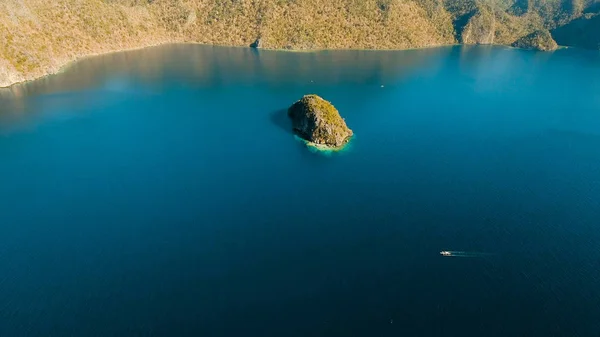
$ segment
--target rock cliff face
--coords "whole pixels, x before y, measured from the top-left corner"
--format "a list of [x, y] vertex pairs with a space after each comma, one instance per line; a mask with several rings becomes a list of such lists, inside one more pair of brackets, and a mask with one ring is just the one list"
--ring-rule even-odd
[[487, 11], [481, 10], [477, 10], [471, 17], [466, 24], [462, 33], [461, 34], [461, 39], [463, 44], [494, 44], [496, 20], [493, 14]]
[[347, 126], [345, 122], [333, 105], [329, 102], [316, 95], [305, 95], [302, 99], [294, 103], [288, 110], [288, 114], [292, 121], [292, 125], [295, 132], [301, 137], [309, 142], [317, 145], [335, 149], [343, 147], [349, 140], [353, 133]]
[[261, 38], [257, 38], [250, 46], [252, 48], [259, 49], [257, 48], [262, 48], [262, 42]]
[[545, 51], [552, 51], [558, 49], [558, 44], [554, 40], [551, 35], [549, 31], [545, 30], [539, 30], [541, 31], [536, 31], [526, 36], [519, 39], [511, 45], [515, 46], [514, 47], [526, 49], [531, 49]]

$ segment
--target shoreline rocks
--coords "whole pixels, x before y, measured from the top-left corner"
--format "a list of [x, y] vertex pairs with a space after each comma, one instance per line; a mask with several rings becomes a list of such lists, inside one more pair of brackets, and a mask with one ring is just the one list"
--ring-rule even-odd
[[252, 48], [253, 48], [257, 49], [262, 48], [262, 40], [260, 37], [256, 39], [250, 46]]

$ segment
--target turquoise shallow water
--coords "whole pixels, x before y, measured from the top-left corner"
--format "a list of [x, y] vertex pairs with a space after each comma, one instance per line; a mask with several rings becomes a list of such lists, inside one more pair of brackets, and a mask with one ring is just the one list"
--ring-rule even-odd
[[[285, 53], [221, 47], [176, 45], [92, 58], [73, 65], [65, 73], [0, 91], [0, 336], [594, 336], [600, 335], [600, 54], [572, 49], [541, 53], [494, 47], [448, 48], [396, 52], [336, 51], [312, 53]], [[333, 102], [357, 136], [347, 151], [327, 157], [310, 151], [290, 133], [285, 108], [306, 93], [316, 93]], [[440, 250], [465, 251], [462, 257], [440, 257]]]

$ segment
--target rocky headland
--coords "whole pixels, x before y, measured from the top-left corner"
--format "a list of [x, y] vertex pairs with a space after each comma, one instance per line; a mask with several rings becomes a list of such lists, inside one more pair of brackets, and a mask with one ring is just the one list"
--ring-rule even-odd
[[549, 31], [546, 30], [536, 31], [526, 36], [519, 39], [511, 45], [518, 48], [545, 51], [552, 51], [558, 49], [558, 44], [554, 40], [551, 35]]

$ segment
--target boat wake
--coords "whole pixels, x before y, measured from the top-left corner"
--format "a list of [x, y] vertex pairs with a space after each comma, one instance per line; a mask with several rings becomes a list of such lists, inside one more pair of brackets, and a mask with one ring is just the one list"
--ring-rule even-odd
[[441, 255], [445, 257], [455, 257], [472, 258], [476, 258], [489, 256], [493, 255], [489, 253], [477, 252], [457, 251], [441, 251], [440, 254]]

